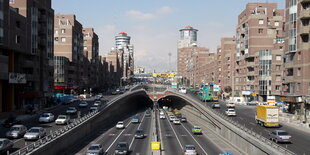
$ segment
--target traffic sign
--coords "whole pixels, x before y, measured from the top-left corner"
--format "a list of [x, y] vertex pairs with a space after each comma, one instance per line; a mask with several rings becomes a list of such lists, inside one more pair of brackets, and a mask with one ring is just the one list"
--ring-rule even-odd
[[160, 142], [151, 142], [151, 146], [152, 150], [160, 150]]

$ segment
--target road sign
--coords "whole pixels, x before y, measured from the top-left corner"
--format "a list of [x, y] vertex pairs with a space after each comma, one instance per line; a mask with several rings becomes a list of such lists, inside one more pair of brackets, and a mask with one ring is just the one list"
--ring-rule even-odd
[[160, 142], [151, 142], [151, 146], [152, 150], [160, 150]]

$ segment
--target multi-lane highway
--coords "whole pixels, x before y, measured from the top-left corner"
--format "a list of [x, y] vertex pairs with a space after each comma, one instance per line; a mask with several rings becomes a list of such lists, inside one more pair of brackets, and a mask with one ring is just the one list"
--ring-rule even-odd
[[[277, 128], [268, 128], [259, 126], [255, 121], [255, 114], [256, 106], [238, 105], [237, 104], [235, 109], [237, 116], [235, 117], [231, 117], [234, 121], [238, 122], [242, 125], [244, 125], [248, 128], [265, 137], [268, 138], [268, 133], [269, 133], [274, 130], [278, 129], [285, 130], [292, 136], [292, 143], [280, 143], [281, 146], [286, 147], [290, 150], [298, 154], [305, 155], [310, 155], [310, 149], [309, 145], [310, 139], [310, 134], [301, 130], [299, 130], [293, 127], [288, 126], [284, 124], [281, 124], [281, 127]], [[225, 114], [226, 107], [226, 103], [220, 101], [221, 107], [220, 109], [213, 109], [223, 114]], [[203, 102], [200, 103], [210, 107], [212, 103], [208, 102], [205, 103]], [[199, 100], [197, 96], [192, 94], [188, 94], [197, 100], [198, 101]]]
[[[54, 114], [55, 118], [56, 119], [58, 115], [65, 114], [68, 107], [76, 107], [79, 112], [80, 110], [80, 115], [81, 117], [88, 113], [89, 113], [90, 109], [89, 108], [94, 102], [94, 98], [92, 98], [84, 101], [88, 102], [88, 107], [80, 108], [78, 107], [79, 102], [70, 103], [69, 105], [65, 105], [61, 104], [56, 106], [56, 107], [51, 109], [51, 110], [45, 112], [49, 112]], [[29, 129], [32, 127], [42, 127], [46, 129], [47, 133], [49, 133], [53, 131], [55, 131], [60, 128], [64, 126], [62, 125], [56, 125], [55, 122], [47, 123], [39, 123], [38, 121], [40, 116], [38, 115], [34, 115], [34, 116], [29, 118], [29, 119], [24, 120], [22, 123], [24, 125]], [[21, 138], [17, 139], [13, 139], [14, 145], [10, 152], [13, 152], [23, 147], [28, 144], [32, 143], [34, 141], [25, 141], [24, 138]], [[9, 128], [1, 127], [0, 128], [0, 137], [5, 137], [5, 133], [9, 130]], [[104, 100], [110, 100], [117, 96], [113, 96], [109, 95], [103, 97], [105, 98], [101, 99], [102, 104], [106, 103], [105, 102]], [[78, 117], [78, 116], [76, 113], [75, 115], [71, 115], [70, 118], [72, 120]]]

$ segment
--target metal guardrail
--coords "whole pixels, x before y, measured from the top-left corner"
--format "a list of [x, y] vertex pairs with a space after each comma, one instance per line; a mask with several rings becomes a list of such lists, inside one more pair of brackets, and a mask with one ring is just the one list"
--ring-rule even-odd
[[89, 113], [80, 118], [75, 119], [69, 124], [55, 131], [52, 131], [44, 137], [22, 148], [10, 154], [13, 155], [24, 155], [28, 154], [50, 142], [59, 137], [60, 137], [68, 132], [81, 124], [86, 121], [95, 116], [98, 112], [97, 110]]
[[[202, 103], [202, 106], [206, 107], [215, 114], [224, 119], [238, 128], [247, 133], [253, 137], [254, 137], [258, 140], [265, 143], [275, 149], [276, 149], [282, 153], [286, 155], [295, 155], [297, 154], [287, 149], [264, 137], [260, 134], [256, 133], [255, 131], [251, 130], [244, 125], [242, 125], [239, 123], [233, 120], [222, 113], [219, 112], [213, 109], [208, 106], [203, 105], [203, 103], [201, 102], [199, 103]], [[169, 89], [168, 91], [172, 92], [179, 96], [188, 97], [187, 95], [183, 94], [180, 93], [175, 90], [173, 90]], [[205, 110], [204, 112], [206, 112]]]

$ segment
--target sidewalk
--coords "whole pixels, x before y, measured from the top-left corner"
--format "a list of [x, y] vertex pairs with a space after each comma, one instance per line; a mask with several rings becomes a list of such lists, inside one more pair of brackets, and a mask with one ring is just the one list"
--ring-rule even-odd
[[302, 123], [302, 121], [295, 119], [296, 115], [287, 113], [280, 113], [280, 123], [285, 124], [283, 125], [289, 126], [298, 130], [299, 130], [310, 133], [310, 130], [309, 123]]

